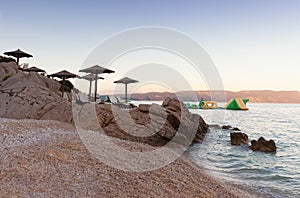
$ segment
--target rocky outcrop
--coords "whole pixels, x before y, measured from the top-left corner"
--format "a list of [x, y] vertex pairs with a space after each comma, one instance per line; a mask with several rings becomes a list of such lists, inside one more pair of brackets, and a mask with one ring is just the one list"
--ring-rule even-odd
[[14, 62], [10, 62], [6, 63], [5, 62], [1, 62], [0, 65], [0, 82], [4, 80], [17, 73], [18, 71], [19, 66]]
[[240, 131], [241, 131], [239, 128], [230, 126], [231, 125], [224, 125], [223, 124], [222, 129], [227, 130]]
[[59, 95], [60, 83], [34, 72], [28, 73], [18, 71], [18, 66], [13, 62], [8, 63], [0, 63], [0, 117], [6, 118], [25, 119], [33, 119], [56, 120], [72, 123], [72, 118], [71, 103]]
[[[203, 140], [205, 135], [208, 131], [208, 126], [205, 122], [200, 115], [190, 113], [185, 104], [176, 99], [168, 97], [164, 101], [162, 105], [167, 111], [168, 115], [167, 120], [175, 130], [182, 132], [182, 136], [187, 136], [194, 135], [191, 133], [195, 132], [193, 141], [198, 142]], [[175, 135], [174, 132], [170, 134], [168, 135], [172, 137]]]
[[[125, 110], [109, 104], [96, 105], [96, 114], [101, 130], [110, 136], [119, 138], [121, 139], [145, 143], [156, 146], [161, 146], [166, 144], [171, 141], [183, 145], [188, 145], [193, 142], [198, 142], [203, 140], [205, 135], [208, 131], [208, 126], [200, 115], [190, 113], [182, 101], [181, 103], [176, 99], [167, 98], [162, 105], [153, 104], [149, 105], [144, 104], [135, 109]], [[76, 120], [80, 122], [80, 126], [87, 129], [96, 129], [98, 124], [94, 124], [89, 115], [93, 114], [93, 108], [88, 107], [91, 104], [86, 104], [78, 111], [80, 115], [76, 116]]]
[[275, 143], [272, 139], [268, 141], [266, 140], [264, 139], [266, 138], [261, 137], [256, 141], [257, 140], [252, 140], [251, 142], [251, 146], [249, 146], [250, 149], [254, 151], [269, 152], [276, 152], [277, 149]]
[[70, 102], [60, 96], [59, 92], [60, 84], [53, 80], [33, 72], [29, 73], [22, 72], [18, 70], [18, 66], [14, 63], [1, 63], [0, 68], [1, 76], [10, 76], [1, 79], [0, 94], [0, 117], [19, 119], [34, 119], [57, 120], [72, 123], [73, 119], [72, 109], [77, 121], [82, 122], [78, 126], [88, 129], [95, 130], [101, 129], [107, 134], [111, 136], [123, 139], [145, 143], [152, 145], [164, 145], [171, 141], [177, 143], [184, 145], [188, 145], [193, 142], [198, 142], [203, 140], [208, 130], [208, 126], [201, 117], [202, 116], [190, 113], [185, 104], [176, 99], [168, 98], [160, 105], [155, 104], [149, 105], [141, 105], [137, 108], [126, 110], [107, 104], [96, 105], [92, 103], [81, 105], [74, 104], [73, 109]]
[[233, 132], [235, 133], [230, 133], [231, 145], [240, 146], [238, 145], [247, 144], [248, 142], [248, 137], [245, 133], [239, 132]]

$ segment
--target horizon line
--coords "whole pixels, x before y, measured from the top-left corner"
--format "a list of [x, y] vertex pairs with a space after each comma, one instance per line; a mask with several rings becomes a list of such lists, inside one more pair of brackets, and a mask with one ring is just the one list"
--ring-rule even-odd
[[[241, 90], [237, 91], [225, 90], [188, 90], [172, 92], [164, 91], [157, 91], [141, 92], [134, 92], [130, 94], [140, 94], [157, 93], [171, 93], [188, 92], [253, 92], [257, 91], [261, 92], [263, 91], [280, 92], [300, 92], [300, 91], [296, 90], [273, 90], [269, 89], [259, 90], [255, 89], [251, 90], [250, 89], [248, 90]], [[115, 91], [110, 90], [105, 91], [108, 92], [112, 93]], [[121, 93], [116, 93], [119, 94], [123, 94]]]

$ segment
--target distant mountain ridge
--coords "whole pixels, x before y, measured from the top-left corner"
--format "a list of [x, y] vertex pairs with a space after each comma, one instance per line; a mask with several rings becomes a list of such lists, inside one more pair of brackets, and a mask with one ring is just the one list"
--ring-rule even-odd
[[176, 97], [183, 101], [198, 101], [202, 98], [206, 100], [213, 100], [219, 102], [225, 102], [233, 98], [249, 98], [250, 102], [257, 103], [300, 103], [300, 91], [282, 91], [260, 90], [246, 90], [244, 91], [238, 91], [236, 92], [230, 91], [182, 91], [173, 93], [167, 92], [160, 92], [138, 93], [134, 93], [129, 96], [133, 100], [144, 100], [161, 101], [168, 97]]

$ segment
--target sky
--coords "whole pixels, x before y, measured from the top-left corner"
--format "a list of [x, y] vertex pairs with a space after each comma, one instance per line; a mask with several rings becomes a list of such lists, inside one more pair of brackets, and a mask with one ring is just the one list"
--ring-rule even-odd
[[[208, 54], [220, 74], [225, 90], [237, 91], [242, 90], [295, 90], [300, 91], [300, 60], [299, 56], [300, 48], [300, 0], [212, 0], [191, 0], [187, 1], [177, 0], [135, 0], [79, 1], [75, 0], [47, 1], [29, 0], [25, 1], [9, 0], [0, 0], [0, 53], [19, 48], [34, 55], [31, 59], [21, 59], [20, 63], [27, 63], [44, 69], [50, 74], [65, 69], [76, 74], [81, 69], [89, 56], [103, 41], [120, 32], [134, 28], [148, 26], [169, 28], [184, 34], [198, 43]], [[172, 91], [208, 89], [205, 78], [195, 75], [186, 62], [170, 55], [166, 52], [141, 50], [121, 57], [115, 61], [122, 69], [113, 74], [102, 76], [106, 79], [99, 82], [100, 92], [109, 92], [113, 90], [120, 93], [123, 89], [122, 85], [114, 85], [113, 81], [130, 74], [141, 82], [130, 86], [130, 91], [144, 92], [151, 91]], [[180, 80], [175, 80], [177, 73], [167, 75], [161, 72], [155, 76], [163, 74], [164, 78], [154, 78], [155, 74], [130, 67], [129, 65], [143, 64], [148, 65], [154, 68], [161, 64], [167, 64], [171, 67], [175, 67], [188, 83], [184, 83]], [[89, 83], [81, 80], [71, 80], [86, 92]], [[160, 56], [163, 61], [156, 61]], [[181, 69], [184, 64], [187, 69]], [[167, 60], [171, 59], [173, 63]]]

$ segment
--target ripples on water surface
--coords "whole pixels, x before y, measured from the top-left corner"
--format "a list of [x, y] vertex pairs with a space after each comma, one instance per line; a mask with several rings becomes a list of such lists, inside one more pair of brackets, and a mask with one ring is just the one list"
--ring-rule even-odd
[[219, 179], [247, 187], [267, 194], [271, 197], [300, 197], [300, 104], [252, 104], [248, 104], [250, 111], [210, 110], [191, 110], [191, 112], [200, 114], [208, 124], [229, 125], [240, 128], [249, 138], [249, 142], [253, 139], [257, 139], [262, 136], [268, 139], [272, 139], [276, 142], [277, 149], [277, 153], [271, 153], [253, 152], [245, 146], [231, 146], [230, 141], [230, 131], [222, 130], [217, 127], [211, 127], [211, 132], [207, 134], [203, 144], [196, 144], [189, 150], [188, 155], [195, 163]]

